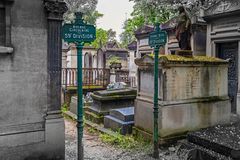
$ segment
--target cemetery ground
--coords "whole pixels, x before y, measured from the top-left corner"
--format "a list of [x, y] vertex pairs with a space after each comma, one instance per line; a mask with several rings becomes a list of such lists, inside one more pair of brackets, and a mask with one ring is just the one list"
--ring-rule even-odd
[[[84, 135], [83, 139], [84, 143], [84, 159], [89, 160], [155, 160], [151, 157], [152, 149], [152, 144], [144, 142], [141, 140], [135, 140], [131, 137], [127, 136], [128, 137], [117, 135], [117, 137], [113, 137], [106, 134], [100, 133], [93, 129], [89, 127], [85, 126], [84, 129]], [[65, 134], [66, 138], [65, 143], [65, 160], [77, 160], [76, 156], [77, 152], [77, 135], [76, 122], [68, 118], [65, 118]], [[160, 160], [178, 160], [175, 156], [178, 146], [174, 146], [166, 147], [160, 149]]]

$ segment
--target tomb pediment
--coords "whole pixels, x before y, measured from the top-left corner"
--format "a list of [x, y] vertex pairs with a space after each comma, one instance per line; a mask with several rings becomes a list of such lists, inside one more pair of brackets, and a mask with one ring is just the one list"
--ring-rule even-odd
[[222, 0], [224, 1], [220, 1], [211, 7], [206, 10], [205, 11], [205, 17], [206, 17], [222, 14], [231, 12], [236, 11], [240, 11], [240, 1], [238, 0]]

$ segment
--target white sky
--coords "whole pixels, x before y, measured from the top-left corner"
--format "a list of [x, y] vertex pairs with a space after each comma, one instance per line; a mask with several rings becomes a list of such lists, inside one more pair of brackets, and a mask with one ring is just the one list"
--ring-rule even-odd
[[133, 9], [133, 2], [129, 2], [129, 0], [98, 0], [97, 10], [101, 13], [105, 15], [97, 21], [97, 27], [107, 30], [111, 28], [115, 31], [117, 32], [117, 38], [119, 41], [119, 35], [123, 30], [122, 31], [123, 24], [127, 17], [129, 18], [131, 13]]

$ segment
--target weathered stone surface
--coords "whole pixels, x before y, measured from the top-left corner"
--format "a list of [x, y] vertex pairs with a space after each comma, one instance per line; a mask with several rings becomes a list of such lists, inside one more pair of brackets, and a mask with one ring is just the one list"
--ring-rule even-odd
[[[56, 80], [58, 78], [49, 79], [48, 74], [48, 24], [43, 1], [35, 0], [14, 0], [11, 10], [8, 8], [11, 13], [11, 39], [14, 50], [15, 51], [11, 54], [0, 55], [0, 92], [0, 106], [1, 110], [0, 117], [0, 141], [1, 145], [0, 154], [0, 159], [20, 160], [27, 159], [42, 159], [46, 160], [51, 159], [64, 159], [64, 122], [59, 111], [61, 106], [56, 104], [56, 108], [50, 109], [48, 101], [48, 97], [52, 95], [48, 91], [48, 82]], [[54, 101], [58, 101], [60, 105], [60, 97], [54, 97]], [[11, 52], [12, 52], [11, 48], [4, 48]], [[62, 46], [56, 43], [53, 45]], [[59, 61], [61, 61], [61, 55], [60, 56]], [[61, 1], [55, 2], [56, 4]], [[55, 36], [61, 36], [56, 34]]]
[[[227, 78], [228, 70], [228, 62], [217, 58], [200, 56], [194, 56], [191, 58], [170, 55], [172, 56], [160, 56], [159, 75], [159, 134], [162, 139], [168, 139], [183, 135], [190, 131], [215, 125], [229, 122], [231, 110], [230, 101], [228, 95], [228, 82]], [[154, 79], [153, 70], [153, 59], [151, 55], [135, 60], [139, 67], [139, 82], [138, 95], [135, 102], [135, 127], [151, 133], [153, 132], [153, 94], [154, 88], [153, 77]], [[146, 82], [153, 82], [151, 83], [144, 83]]]
[[135, 98], [136, 98], [136, 90], [130, 89], [122, 89], [120, 90], [112, 90], [108, 91], [108, 90], [101, 91], [97, 91], [92, 94], [93, 102], [92, 106], [90, 107], [91, 109], [101, 113], [106, 114], [112, 109], [122, 108], [126, 107], [133, 106]]
[[125, 122], [116, 118], [112, 116], [105, 116], [104, 119], [104, 127], [106, 128], [110, 128], [114, 131], [119, 131], [121, 135], [122, 133], [122, 135], [131, 134], [132, 132], [132, 126], [134, 125], [134, 121]]
[[207, 48], [207, 55], [210, 56], [219, 57], [225, 59], [229, 59], [230, 63], [229, 68], [229, 73], [228, 77], [229, 83], [229, 96], [231, 99], [232, 112], [240, 114], [240, 73], [240, 68], [239, 64], [240, 58], [239, 54], [240, 52], [240, 16], [239, 18], [240, 10], [240, 0], [225, 0], [223, 1], [219, 1], [214, 5], [205, 10], [205, 14], [204, 19], [207, 23], [207, 44], [209, 44]]
[[129, 107], [127, 108], [115, 109], [110, 111], [110, 115], [105, 116], [104, 119], [104, 127], [106, 128], [110, 128], [115, 131], [120, 131], [120, 134], [126, 135], [124, 134], [131, 134], [132, 132], [132, 127], [134, 124], [134, 107]]
[[240, 124], [238, 123], [234, 123], [236, 124], [222, 125], [217, 125], [217, 126], [198, 131], [194, 132], [188, 134], [187, 138], [189, 142], [204, 147], [208, 149], [216, 152], [223, 155], [231, 157], [236, 159], [240, 159], [240, 136], [239, 138], [240, 132], [239, 134], [240, 128]]
[[134, 121], [134, 107], [127, 107], [129, 108], [114, 109], [110, 111], [110, 116], [114, 117], [125, 122], [132, 121]]
[[134, 105], [134, 101], [136, 97], [136, 90], [132, 89], [121, 89], [117, 90], [110, 90], [98, 91], [94, 92], [91, 96], [92, 96], [93, 102], [91, 106], [89, 107], [85, 113], [87, 119], [96, 121], [102, 123], [104, 119], [103, 118], [104, 116], [109, 114], [110, 110], [114, 109], [125, 108], [129, 107]]

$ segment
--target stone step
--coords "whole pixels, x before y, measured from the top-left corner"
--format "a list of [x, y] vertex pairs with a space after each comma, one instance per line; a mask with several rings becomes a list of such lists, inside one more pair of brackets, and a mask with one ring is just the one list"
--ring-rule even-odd
[[226, 125], [218, 125], [214, 127], [209, 128], [194, 132], [190, 133], [187, 135], [187, 139], [189, 142], [208, 149], [234, 159], [240, 159], [240, 126], [239, 122], [234, 124]]
[[114, 117], [115, 118], [125, 122], [134, 121], [134, 107], [127, 107], [129, 108], [114, 109], [110, 111], [110, 116]]
[[104, 118], [104, 127], [106, 128], [110, 128], [114, 131], [120, 131], [120, 134], [124, 135], [129, 134], [133, 133], [132, 132], [132, 126], [134, 125], [134, 121], [125, 122], [114, 117], [110, 115], [106, 116]]

